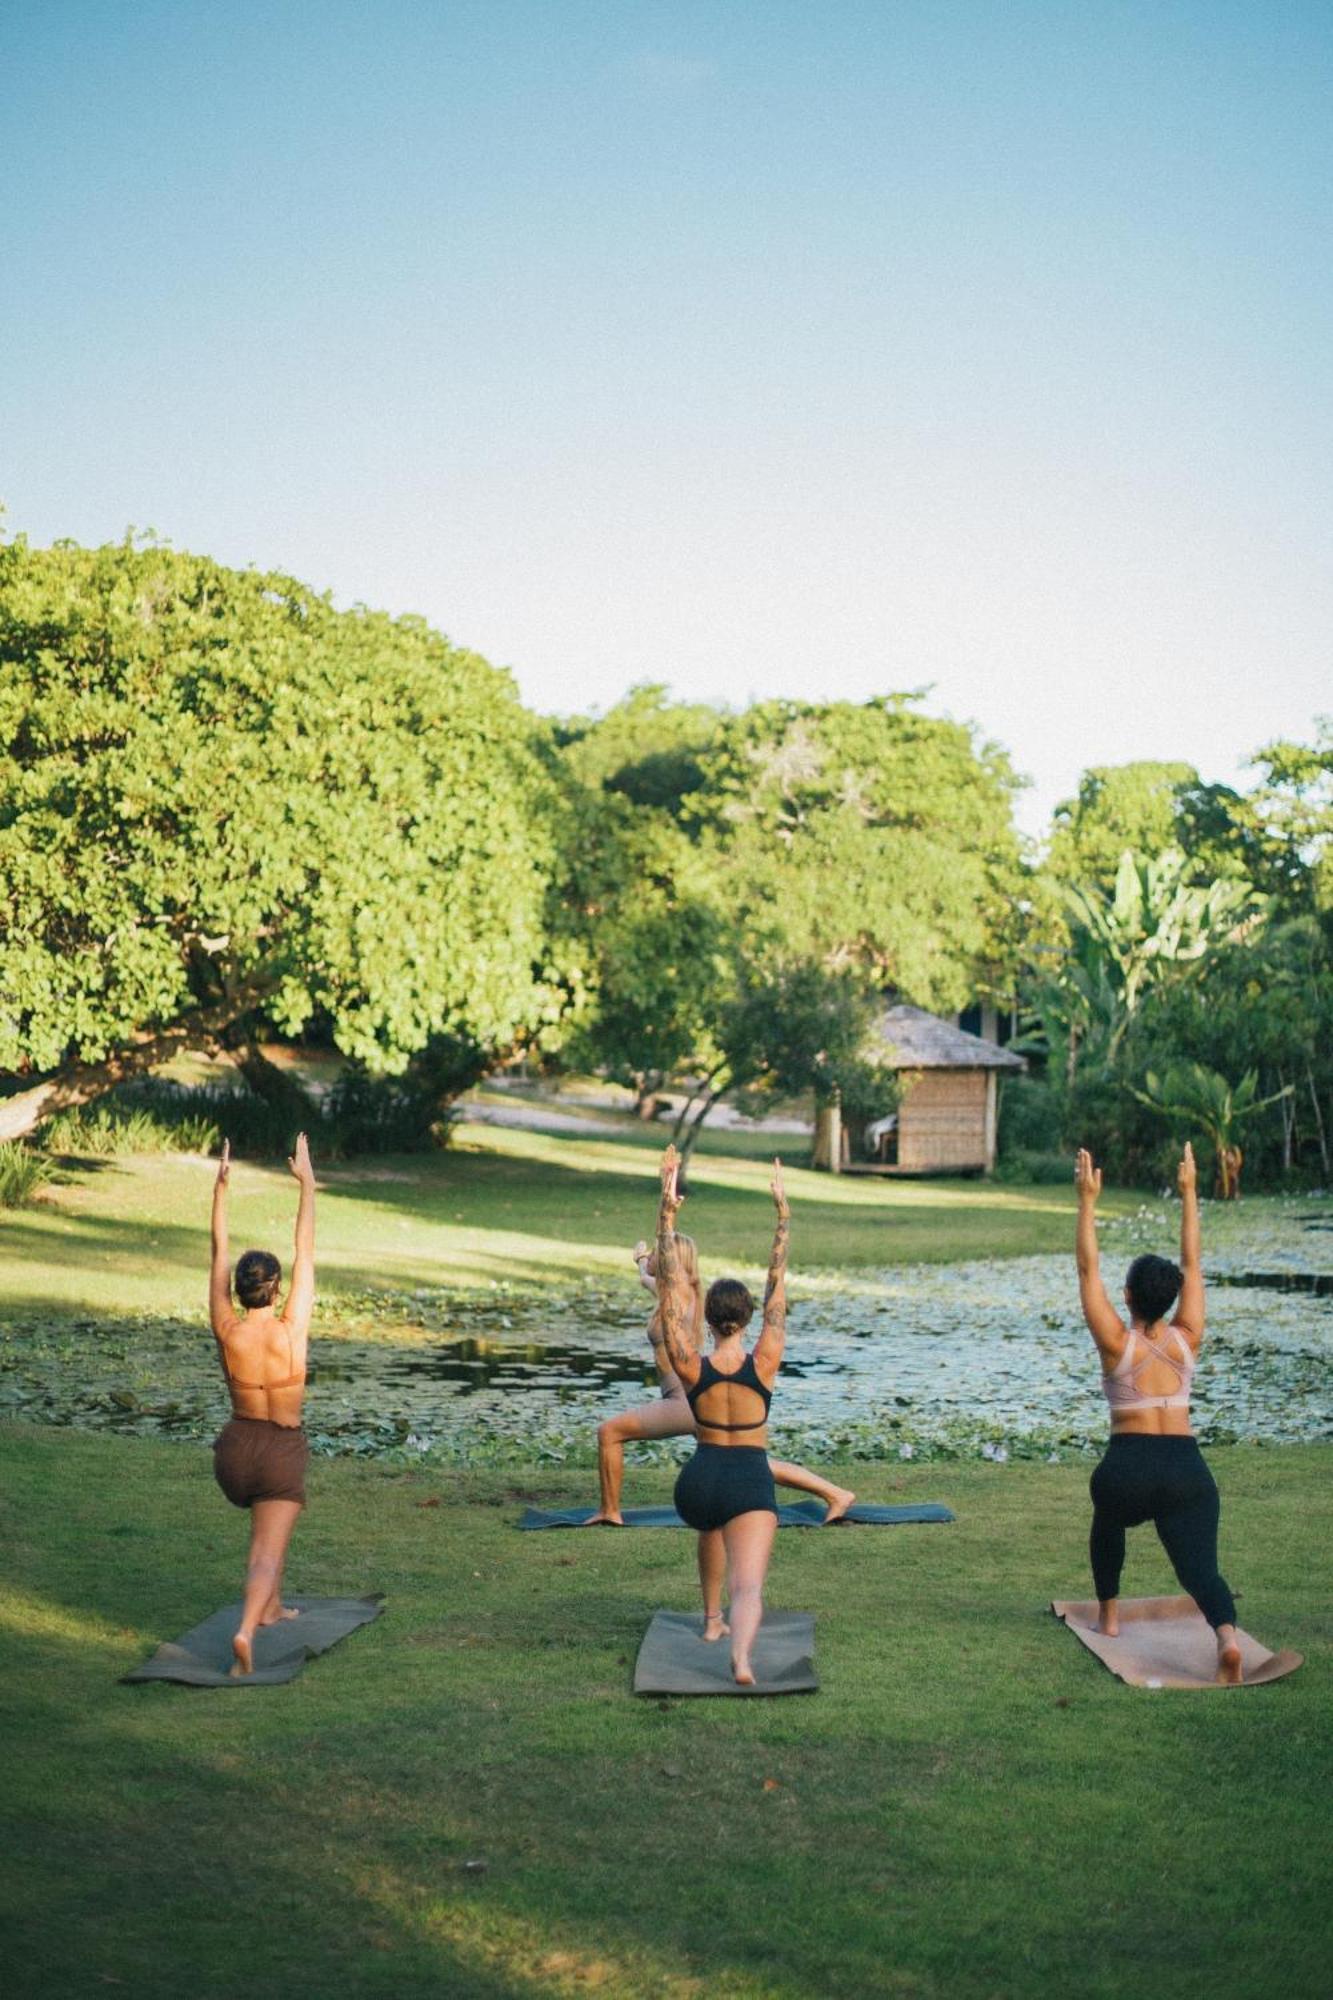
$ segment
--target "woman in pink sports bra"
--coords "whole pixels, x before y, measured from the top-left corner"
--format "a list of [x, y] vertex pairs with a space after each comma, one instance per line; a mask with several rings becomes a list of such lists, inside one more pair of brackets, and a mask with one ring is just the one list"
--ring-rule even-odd
[[1128, 1270], [1124, 1295], [1129, 1324], [1113, 1306], [1101, 1281], [1095, 1213], [1103, 1179], [1086, 1149], [1078, 1152], [1075, 1175], [1078, 1197], [1076, 1252], [1082, 1310], [1102, 1361], [1103, 1387], [1111, 1412], [1111, 1441], [1090, 1482], [1094, 1511], [1089, 1553], [1099, 1605], [1098, 1629], [1108, 1636], [1118, 1636], [1118, 1599], [1127, 1528], [1152, 1520], [1179, 1580], [1217, 1634], [1219, 1680], [1237, 1685], [1243, 1677], [1232, 1594], [1218, 1570], [1217, 1543], [1220, 1503], [1216, 1484], [1192, 1433], [1189, 1414], [1190, 1388], [1204, 1329], [1204, 1295], [1195, 1160], [1187, 1143], [1177, 1176], [1182, 1205], [1180, 1266], [1151, 1253], [1136, 1258]]

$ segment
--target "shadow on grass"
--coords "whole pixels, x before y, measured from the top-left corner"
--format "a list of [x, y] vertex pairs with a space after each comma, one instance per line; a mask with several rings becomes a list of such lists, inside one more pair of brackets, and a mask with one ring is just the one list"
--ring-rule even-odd
[[[15, 1578], [46, 1626], [5, 1634], [7, 1708], [15, 1739], [4, 1811], [22, 1828], [0, 1886], [32, 1995], [65, 1995], [120, 1980], [144, 1994], [561, 1995], [922, 1996], [1088, 1992], [1088, 1964], [1118, 1967], [1133, 1925], [1133, 1983], [1175, 1991], [1184, 1965], [1201, 1992], [1315, 1994], [1326, 1971], [1329, 1928], [1318, 1856], [1325, 1811], [1316, 1677], [1233, 1700], [1146, 1700], [1112, 1682], [1040, 1610], [1052, 1573], [1082, 1558], [1087, 1503], [1074, 1468], [950, 1469], [961, 1519], [947, 1531], [791, 1537], [774, 1560], [775, 1599], [817, 1611], [825, 1692], [812, 1703], [636, 1703], [626, 1691], [634, 1644], [655, 1605], [693, 1601], [690, 1538], [518, 1537], [498, 1509], [452, 1503], [488, 1486], [338, 1467], [299, 1526], [293, 1569], [305, 1589], [387, 1589], [387, 1614], [285, 1689], [250, 1693], [115, 1687], [124, 1665], [235, 1593], [246, 1525], [210, 1488], [205, 1456], [8, 1429], [0, 1521]], [[1289, 1601], [1326, 1540], [1328, 1451], [1239, 1455], [1223, 1494]], [[1273, 1487], [1286, 1504], [1268, 1527], [1256, 1502]]]

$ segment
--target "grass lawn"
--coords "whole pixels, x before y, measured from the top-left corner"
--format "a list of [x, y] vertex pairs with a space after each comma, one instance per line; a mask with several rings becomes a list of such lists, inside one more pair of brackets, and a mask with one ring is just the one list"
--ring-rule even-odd
[[[817, 1613], [821, 1694], [770, 1702], [635, 1702], [626, 1691], [634, 1650], [654, 1606], [692, 1604], [692, 1540], [685, 1533], [518, 1536], [512, 1525], [522, 1495], [501, 1476], [408, 1474], [354, 1461], [317, 1461], [290, 1582], [310, 1592], [387, 1591], [387, 1614], [283, 1689], [221, 1692], [116, 1685], [119, 1673], [235, 1593], [245, 1525], [214, 1490], [204, 1449], [10, 1426], [0, 1428], [0, 1698], [7, 1984], [22, 1995], [345, 1996], [752, 1996], [754, 2000], [1038, 1995], [1321, 1996], [1328, 1991], [1329, 1672], [1333, 1622], [1326, 1588], [1333, 1447], [1217, 1450], [1226, 1564], [1249, 1629], [1308, 1658], [1290, 1680], [1246, 1693], [1141, 1693], [1122, 1688], [1047, 1615], [1049, 1597], [1085, 1590], [1086, 1464], [855, 1468], [866, 1498], [945, 1498], [960, 1515], [956, 1526], [780, 1535], [770, 1599]], [[1144, 1530], [1131, 1541], [1130, 1591], [1173, 1588], [1156, 1542]], [[588, 1478], [550, 1473], [539, 1492], [553, 1501], [586, 1497]], [[666, 1475], [637, 1472], [633, 1499], [664, 1497]], [[462, 1154], [433, 1179], [434, 1190], [474, 1163]], [[491, 1198], [505, 1183], [501, 1154], [489, 1160]]]
[[[567, 1282], [578, 1275], [624, 1275], [626, 1249], [654, 1227], [657, 1159], [663, 1135], [626, 1122], [620, 1136], [546, 1135], [519, 1129], [464, 1125], [448, 1153], [334, 1164], [320, 1170], [319, 1263], [323, 1297], [378, 1284], [394, 1286]], [[0, 1212], [0, 1300], [15, 1307], [198, 1312], [205, 1294], [211, 1165], [200, 1158], [152, 1155], [83, 1166], [30, 1210]], [[997, 1187], [978, 1180], [900, 1182], [832, 1177], [797, 1168], [788, 1175], [794, 1205], [793, 1267], [858, 1271], [920, 1261], [938, 1262], [1070, 1248], [1073, 1188]], [[720, 1147], [697, 1158], [683, 1224], [701, 1240], [707, 1264], [757, 1271], [766, 1260], [772, 1225], [765, 1160], [753, 1157], [755, 1137], [719, 1134]], [[295, 1191], [284, 1169], [238, 1162], [231, 1177], [233, 1250], [255, 1243], [289, 1254]], [[1135, 1208], [1139, 1196], [1107, 1197], [1108, 1216]]]

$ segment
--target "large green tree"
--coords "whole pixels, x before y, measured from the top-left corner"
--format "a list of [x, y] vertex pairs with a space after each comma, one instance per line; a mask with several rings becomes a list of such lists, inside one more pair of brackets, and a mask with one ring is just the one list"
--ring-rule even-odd
[[727, 721], [712, 747], [699, 756], [705, 783], [684, 803], [684, 813], [724, 861], [738, 923], [765, 948], [834, 965], [856, 965], [916, 1004], [948, 1011], [982, 994], [1010, 992], [1015, 961], [1014, 914], [1025, 880], [1011, 810], [1017, 781], [1003, 752], [961, 724], [921, 714], [918, 697], [899, 693], [860, 703], [764, 702]]
[[317, 1023], [341, 1049], [375, 1071], [395, 1073], [437, 1045], [458, 1073], [460, 1050], [477, 1064], [510, 1045], [552, 1002], [543, 980], [543, 909], [551, 861], [548, 783], [534, 731], [508, 677], [413, 619], [342, 610], [285, 576], [238, 571], [156, 546], [32, 549], [22, 538], [0, 546], [0, 967], [0, 1066], [12, 1087], [0, 1110], [0, 1137], [28, 1130], [39, 1117], [187, 1047], [250, 1046], [264, 1023], [294, 1035]]
[[740, 1089], [834, 1086], [826, 1045], [837, 1045], [843, 1089], [878, 1103], [892, 1087], [876, 1075], [863, 1076], [854, 1059], [866, 993], [892, 987], [923, 1004], [947, 1008], [1012, 985], [1015, 917], [1024, 878], [1010, 810], [1015, 780], [1002, 754], [961, 726], [922, 715], [915, 697], [893, 696], [863, 704], [762, 703], [740, 712], [669, 704], [659, 688], [643, 688], [597, 721], [572, 721], [560, 729], [565, 764], [601, 808], [584, 803], [585, 836], [567, 861], [569, 921], [584, 939], [588, 997], [575, 1047], [580, 1057], [648, 1088], [674, 1070], [700, 1086], [685, 1132], [689, 1144], [715, 1101]]

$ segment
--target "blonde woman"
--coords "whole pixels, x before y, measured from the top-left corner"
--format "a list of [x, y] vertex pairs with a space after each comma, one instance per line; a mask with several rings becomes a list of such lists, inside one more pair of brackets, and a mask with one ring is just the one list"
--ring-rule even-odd
[[[656, 1253], [641, 1239], [632, 1252], [642, 1286], [659, 1299], [646, 1328], [659, 1380], [659, 1400], [632, 1408], [602, 1423], [598, 1429], [600, 1507], [586, 1525], [624, 1525], [621, 1504], [625, 1442], [696, 1434], [696, 1424], [682, 1383], [665, 1350]], [[695, 1241], [687, 1235], [675, 1234], [677, 1270], [670, 1286], [677, 1302], [681, 1336], [696, 1353], [700, 1350], [705, 1318], [705, 1301]], [[843, 1488], [798, 1465], [785, 1461], [769, 1460], [775, 1483], [817, 1497], [826, 1504], [825, 1526], [842, 1518], [855, 1500], [855, 1491]]]

